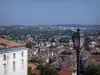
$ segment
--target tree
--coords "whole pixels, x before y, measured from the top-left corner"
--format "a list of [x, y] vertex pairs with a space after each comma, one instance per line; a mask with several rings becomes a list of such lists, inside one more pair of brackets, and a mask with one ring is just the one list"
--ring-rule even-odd
[[31, 49], [31, 48], [37, 44], [30, 42], [28, 43], [26, 43], [26, 47]]
[[50, 65], [52, 63], [52, 59], [50, 57], [49, 62]]
[[45, 75], [58, 75], [57, 71], [58, 72], [55, 68], [48, 68], [46, 72], [45, 71]]
[[88, 65], [85, 69], [85, 75], [100, 75], [100, 64], [98, 64], [92, 63]]
[[38, 58], [34, 58], [29, 61], [29, 62], [41, 64], [45, 62], [43, 61], [46, 59]]
[[40, 75], [58, 75], [58, 71], [54, 68], [52, 68], [46, 65], [42, 65], [40, 69]]
[[66, 55], [71, 55], [72, 53], [68, 51], [64, 51], [62, 52], [61, 53], [61, 54]]
[[59, 42], [62, 43], [68, 43], [69, 39], [68, 37], [63, 37], [59, 39]]
[[40, 68], [40, 75], [47, 75], [45, 74], [47, 69], [48, 69], [48, 66], [44, 65], [43, 67], [43, 64]]
[[91, 54], [93, 55], [100, 55], [100, 52], [95, 52], [93, 53]]
[[90, 44], [91, 40], [89, 37], [86, 37], [84, 41], [84, 44], [85, 50], [90, 51], [89, 42]]
[[28, 75], [33, 75], [32, 71], [32, 67], [28, 67]]
[[30, 41], [29, 43], [26, 44], [26, 47], [31, 49], [33, 45]]
[[36, 75], [36, 73], [33, 73], [33, 75]]
[[50, 40], [52, 41], [49, 42], [55, 42], [55, 39], [54, 38]]

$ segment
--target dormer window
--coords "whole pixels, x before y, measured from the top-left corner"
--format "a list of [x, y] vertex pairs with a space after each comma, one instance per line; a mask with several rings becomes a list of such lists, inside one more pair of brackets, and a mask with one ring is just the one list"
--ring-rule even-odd
[[6, 64], [3, 64], [4, 68], [4, 74], [6, 74]]
[[6, 55], [3, 55], [3, 60], [6, 60]]
[[24, 55], [22, 51], [21, 55], [23, 58]]
[[21, 62], [22, 66], [22, 70], [24, 67], [24, 60], [22, 58]]
[[15, 59], [15, 53], [13, 53], [13, 59]]
[[13, 71], [15, 71], [15, 66], [16, 68], [15, 64], [15, 61], [13, 61]]

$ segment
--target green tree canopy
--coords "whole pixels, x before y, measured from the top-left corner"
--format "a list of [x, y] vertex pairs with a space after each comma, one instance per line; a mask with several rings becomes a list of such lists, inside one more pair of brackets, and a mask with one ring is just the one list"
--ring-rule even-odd
[[72, 53], [68, 51], [64, 51], [62, 52], [61, 53], [61, 54], [66, 55], [71, 55]]
[[86, 37], [84, 41], [84, 46], [85, 50], [90, 51], [89, 43], [92, 41], [89, 37]]
[[85, 75], [100, 75], [100, 64], [98, 64], [92, 63], [88, 65], [85, 69]]
[[46, 65], [42, 65], [40, 69], [40, 75], [58, 75], [58, 71], [54, 68], [52, 68]]
[[31, 49], [31, 48], [37, 44], [30, 42], [28, 43], [26, 43], [26, 47]]
[[59, 39], [59, 42], [62, 43], [68, 43], [69, 42], [69, 38], [67, 37], [63, 37]]
[[92, 55], [100, 55], [100, 52], [93, 52]]
[[32, 71], [32, 67], [28, 67], [28, 75], [33, 75]]

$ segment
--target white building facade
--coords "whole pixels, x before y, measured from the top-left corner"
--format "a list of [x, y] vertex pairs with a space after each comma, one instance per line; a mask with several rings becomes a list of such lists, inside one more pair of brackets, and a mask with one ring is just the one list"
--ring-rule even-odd
[[1, 48], [0, 51], [0, 75], [27, 75], [27, 49], [25, 47], [21, 47], [20, 45], [20, 47], [6, 48]]

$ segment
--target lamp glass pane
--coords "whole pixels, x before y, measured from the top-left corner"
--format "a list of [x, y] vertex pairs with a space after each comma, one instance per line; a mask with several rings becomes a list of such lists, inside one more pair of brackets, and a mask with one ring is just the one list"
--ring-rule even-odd
[[73, 41], [74, 39], [74, 42], [73, 43], [75, 47], [79, 47], [79, 38], [78, 37], [74, 37]]
[[82, 35], [80, 35], [80, 47], [83, 47], [85, 37]]

